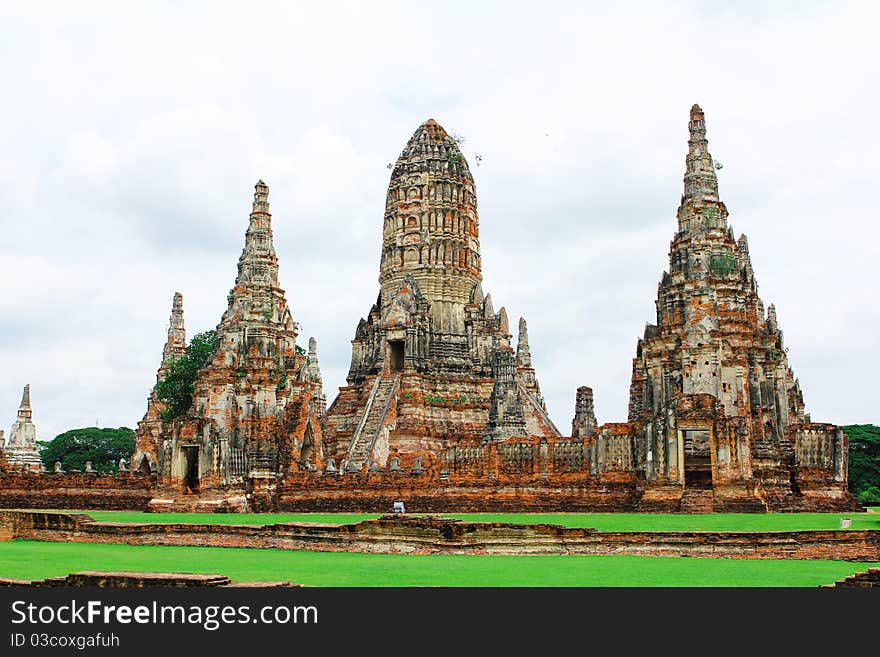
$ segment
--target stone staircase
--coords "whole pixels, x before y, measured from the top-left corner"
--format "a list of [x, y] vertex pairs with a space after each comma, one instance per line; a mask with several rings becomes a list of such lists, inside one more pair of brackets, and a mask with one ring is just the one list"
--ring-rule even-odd
[[680, 484], [655, 484], [645, 489], [636, 507], [635, 511], [642, 513], [673, 513], [679, 511], [683, 489]]
[[713, 512], [714, 500], [714, 492], [709, 488], [685, 488], [681, 497], [680, 508], [680, 512], [693, 514], [700, 513], [709, 513]]
[[520, 382], [518, 386], [522, 396], [527, 400], [530, 405], [546, 424], [554, 430], [557, 436], [562, 436], [562, 434], [551, 420], [549, 416], [532, 393]]
[[390, 377], [378, 376], [375, 382], [363, 414], [349, 446], [347, 457], [349, 469], [361, 469], [371, 456], [376, 440], [383, 425], [398, 385], [400, 374]]
[[829, 585], [823, 585], [824, 588], [837, 587], [855, 587], [880, 588], [880, 568], [870, 568], [866, 571], [857, 573]]

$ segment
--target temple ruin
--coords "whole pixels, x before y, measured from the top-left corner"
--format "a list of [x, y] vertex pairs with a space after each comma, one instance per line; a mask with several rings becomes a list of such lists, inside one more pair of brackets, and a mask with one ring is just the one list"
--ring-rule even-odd
[[629, 425], [634, 439], [631, 456], [634, 470], [646, 483], [645, 505], [680, 500], [681, 510], [742, 509], [764, 505], [789, 506], [799, 503], [833, 507], [853, 505], [847, 490], [848, 439], [840, 427], [810, 422], [798, 380], [791, 369], [773, 304], [766, 309], [761, 301], [745, 234], [736, 239], [727, 222], [729, 212], [719, 197], [716, 169], [708, 148], [704, 113], [697, 104], [691, 108], [683, 195], [677, 212], [678, 228], [669, 248], [669, 271], [663, 273], [658, 289], [656, 324], [647, 324], [637, 347], [630, 392]]
[[[0, 457], [0, 506], [21, 506], [45, 487], [45, 505], [123, 508], [138, 504], [154, 510], [244, 511], [387, 511], [403, 500], [408, 510], [426, 512], [531, 511], [835, 511], [861, 508], [847, 490], [848, 438], [840, 427], [811, 421], [789, 359], [774, 307], [762, 305], [745, 235], [736, 239], [719, 193], [715, 165], [708, 150], [704, 112], [696, 105], [691, 109], [684, 184], [667, 270], [658, 285], [655, 323], [646, 325], [633, 359], [628, 421], [597, 424], [592, 388], [578, 387], [570, 436], [563, 436], [549, 418], [533, 363], [527, 322], [520, 318], [514, 348], [507, 315], [483, 290], [474, 180], [455, 139], [432, 119], [421, 125], [406, 145], [392, 171], [384, 212], [378, 298], [356, 328], [347, 383], [327, 410], [315, 339], [306, 350], [296, 344], [298, 329], [279, 284], [266, 185], [258, 181], [235, 283], [219, 326], [212, 358], [198, 373], [189, 409], [172, 418], [154, 387], [137, 432], [131, 467], [111, 477], [88, 472], [40, 474], [27, 388], [12, 435]], [[157, 385], [187, 350], [181, 294], [175, 294]]]
[[[234, 504], [258, 506], [262, 495], [271, 497], [279, 479], [292, 469], [314, 470], [323, 466], [322, 419], [325, 405], [315, 342], [311, 339], [309, 353], [296, 344], [298, 328], [278, 282], [278, 262], [273, 243], [267, 184], [260, 180], [256, 185], [253, 205], [235, 283], [228, 296], [228, 307], [216, 329], [216, 349], [209, 363], [199, 371], [191, 406], [183, 417], [162, 420], [161, 403], [152, 392], [145, 418], [139, 424], [132, 468], [154, 471], [160, 487], [153, 506], [180, 506], [179, 495], [212, 492], [203, 503], [218, 506]], [[181, 296], [175, 295], [168, 335], [157, 380], [161, 380], [168, 363], [181, 355], [185, 342]]]
[[525, 320], [521, 321], [517, 354], [512, 350], [506, 309], [495, 311], [491, 297], [483, 292], [476, 192], [473, 177], [456, 141], [432, 118], [417, 128], [392, 169], [383, 222], [378, 298], [366, 318], [359, 321], [352, 344], [352, 360], [346, 383], [329, 409], [326, 421], [328, 454], [338, 460], [342, 469], [355, 472], [367, 467], [384, 467], [389, 463], [436, 462], [447, 447], [478, 448], [485, 442], [498, 442], [514, 436], [560, 436], [549, 417], [531, 364]]
[[[161, 415], [162, 405], [157, 396], [156, 386], [154, 386], [149, 396], [147, 410], [143, 418], [137, 425], [135, 451], [131, 460], [131, 469], [148, 474], [155, 474], [158, 470], [158, 456], [161, 443], [163, 421]], [[164, 379], [172, 363], [184, 355], [187, 344], [183, 310], [183, 298], [181, 293], [177, 292], [173, 296], [172, 308], [166, 342], [163, 348], [162, 358], [156, 379], [157, 386]]]
[[14, 470], [22, 470], [39, 473], [42, 468], [42, 462], [37, 447], [36, 428], [32, 420], [32, 412], [30, 398], [30, 384], [24, 386], [21, 403], [15, 421], [12, 426], [9, 437], [4, 444], [2, 440], [2, 432], [0, 432], [0, 446], [8, 467]]

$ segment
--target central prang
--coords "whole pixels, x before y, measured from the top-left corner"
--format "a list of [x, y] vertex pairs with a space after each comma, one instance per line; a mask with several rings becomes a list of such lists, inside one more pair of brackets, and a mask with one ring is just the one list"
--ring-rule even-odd
[[438, 458], [444, 448], [500, 441], [515, 436], [560, 436], [549, 417], [531, 364], [525, 320], [520, 321], [520, 353], [514, 358], [506, 309], [495, 312], [490, 296], [483, 293], [479, 244], [479, 222], [474, 181], [458, 143], [432, 118], [421, 125], [405, 146], [391, 174], [383, 223], [379, 297], [367, 317], [359, 322], [352, 345], [352, 360], [346, 383], [327, 415], [327, 445], [348, 470], [358, 470], [371, 463], [384, 467], [393, 458], [395, 464], [427, 463]]

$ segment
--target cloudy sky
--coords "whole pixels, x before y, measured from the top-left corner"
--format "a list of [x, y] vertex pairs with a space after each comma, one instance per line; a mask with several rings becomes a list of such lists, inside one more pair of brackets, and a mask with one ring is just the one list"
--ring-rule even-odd
[[183, 293], [189, 335], [217, 325], [235, 274], [256, 179], [268, 181], [282, 284], [303, 336], [316, 335], [328, 398], [344, 383], [355, 326], [376, 297], [387, 168], [420, 123], [430, 117], [466, 139], [463, 149], [477, 182], [486, 291], [512, 318], [528, 318], [533, 357], [554, 421], [568, 429], [577, 385], [593, 385], [599, 422], [625, 420], [631, 359], [645, 322], [654, 320], [656, 285], [665, 266], [682, 184], [689, 107], [698, 101], [706, 112], [710, 150], [721, 163], [720, 189], [736, 233], [747, 233], [763, 300], [777, 304], [780, 323], [814, 420], [880, 423], [876, 398], [878, 302], [878, 78], [877, 3], [659, 3], [265, 3], [62, 3], [5, 1], [0, 9], [0, 267], [0, 429], [12, 425], [24, 383], [31, 383], [35, 418], [42, 439], [78, 426], [136, 426], [159, 364], [173, 291]]

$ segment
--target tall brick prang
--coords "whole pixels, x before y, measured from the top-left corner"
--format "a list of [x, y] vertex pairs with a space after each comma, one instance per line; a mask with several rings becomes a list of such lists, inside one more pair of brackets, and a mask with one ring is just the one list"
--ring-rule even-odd
[[[669, 271], [662, 274], [656, 303], [657, 323], [647, 325], [633, 361], [629, 417], [637, 436], [635, 462], [649, 482], [674, 482], [693, 488], [768, 500], [801, 493], [845, 506], [851, 502], [846, 491], [847, 438], [837, 427], [808, 423], [799, 382], [793, 373], [773, 304], [765, 312], [744, 234], [737, 240], [727, 222], [728, 210], [719, 197], [716, 170], [707, 145], [705, 115], [697, 104], [691, 109], [683, 193], [677, 215], [678, 227], [669, 251]], [[820, 460], [809, 456], [818, 449]]]
[[[255, 194], [235, 283], [228, 295], [228, 306], [215, 330], [216, 348], [207, 365], [200, 370], [192, 397], [192, 405], [183, 417], [160, 422], [156, 475], [168, 494], [224, 491], [228, 499], [245, 495], [252, 509], [270, 505], [277, 481], [292, 470], [315, 470], [323, 465], [321, 416], [325, 404], [315, 348], [311, 357], [296, 343], [298, 327], [280, 287], [278, 261], [274, 247], [267, 185], [261, 180], [255, 185]], [[174, 311], [167, 346], [176, 350], [185, 335]]]
[[[496, 353], [510, 353], [514, 375], [518, 366], [512, 354], [507, 313], [503, 307], [496, 313], [490, 296], [483, 293], [476, 192], [473, 177], [456, 140], [431, 118], [419, 127], [404, 148], [393, 169], [387, 193], [383, 223], [378, 297], [367, 317], [359, 322], [352, 345], [352, 359], [346, 383], [327, 413], [327, 442], [337, 457], [356, 469], [373, 462], [383, 466], [390, 457], [406, 460], [437, 457], [449, 443], [478, 444], [489, 435], [490, 398], [496, 385]], [[520, 363], [523, 381], [512, 380], [514, 398], [505, 392], [504, 398], [519, 408], [517, 416], [529, 419], [522, 435], [559, 435], [549, 418], [529, 361]], [[527, 360], [528, 336], [522, 345], [522, 358]]]

